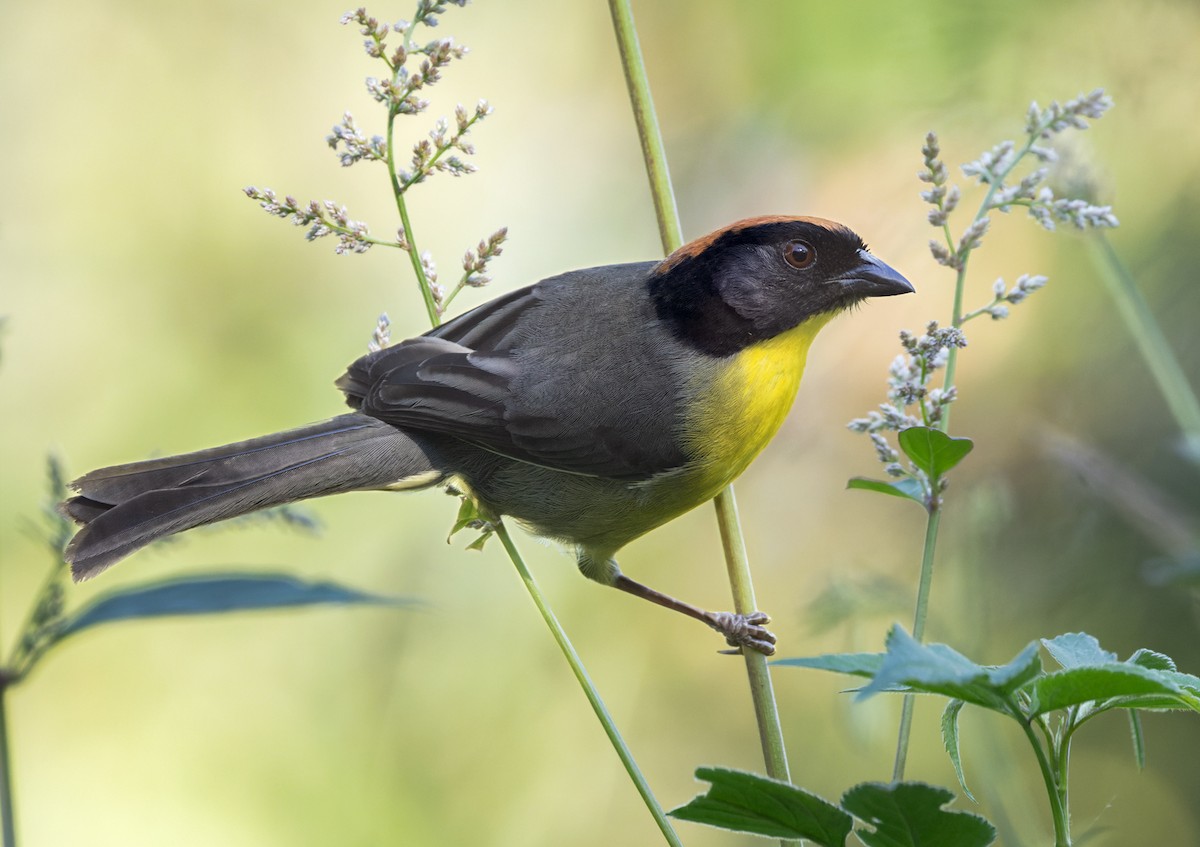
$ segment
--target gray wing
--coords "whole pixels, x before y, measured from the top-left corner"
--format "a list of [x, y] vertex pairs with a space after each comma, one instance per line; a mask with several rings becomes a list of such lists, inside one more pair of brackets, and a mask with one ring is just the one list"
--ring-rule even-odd
[[354, 363], [337, 382], [352, 407], [396, 426], [446, 434], [516, 460], [571, 473], [632, 480], [644, 479], [679, 466], [686, 458], [674, 444], [675, 400], [666, 362], [646, 334], [654, 332], [653, 317], [640, 311], [643, 298], [635, 282], [644, 278], [645, 265], [633, 265], [600, 285], [571, 273], [510, 293], [462, 315], [427, 334], [368, 355]]

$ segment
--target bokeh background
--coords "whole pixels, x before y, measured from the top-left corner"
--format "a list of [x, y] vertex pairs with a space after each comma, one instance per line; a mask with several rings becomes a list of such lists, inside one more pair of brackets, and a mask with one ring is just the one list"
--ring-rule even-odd
[[[341, 168], [322, 139], [347, 108], [369, 133], [382, 126], [360, 80], [379, 71], [327, 0], [149, 4], [129, 0], [8, 5], [1, 26], [0, 399], [0, 638], [7, 652], [50, 561], [36, 533], [48, 452], [71, 471], [250, 437], [340, 412], [332, 381], [364, 348], [379, 311], [389, 312], [397, 338], [423, 331], [425, 318], [404, 256], [383, 250], [345, 258], [261, 211], [239, 191], [250, 184], [343, 204], [381, 233], [396, 226], [381, 168]], [[497, 543], [480, 554], [445, 543], [456, 502], [431, 491], [420, 495], [354, 494], [310, 505], [325, 528], [318, 538], [265, 525], [203, 533], [139, 554], [99, 580], [70, 590], [69, 603], [170, 575], [273, 569], [425, 601], [422, 611], [332, 609], [114, 625], [62, 646], [9, 699], [20, 833], [23, 845], [653, 844], [658, 836]], [[1200, 194], [1200, 8], [1194, 2], [818, 3], [666, 1], [634, 4], [688, 237], [746, 215], [796, 210], [846, 221], [919, 286], [918, 296], [875, 302], [821, 333], [794, 414], [738, 488], [761, 605], [774, 615], [783, 655], [878, 649], [892, 620], [908, 621], [924, 520], [905, 502], [844, 490], [846, 477], [878, 470], [868, 443], [843, 426], [881, 400], [897, 329], [948, 316], [952, 276], [932, 262], [916, 174], [924, 132], [936, 127], [952, 166], [1021, 131], [1026, 106], [1106, 86], [1118, 107], [1072, 145], [1123, 222], [1111, 239], [1136, 274], [1194, 384], [1200, 367], [1197, 205]], [[1079, 236], [1047, 233], [1016, 213], [1000, 221], [972, 264], [973, 300], [984, 301], [993, 278], [1041, 271], [1052, 282], [1006, 322], [972, 325], [954, 426], [978, 445], [953, 481], [930, 631], [983, 662], [1005, 662], [1032, 638], [1085, 629], [1122, 656], [1148, 645], [1200, 671], [1200, 617], [1194, 588], [1148, 584], [1144, 564], [1168, 551], [1163, 533], [1127, 519], [1126, 482], [1101, 493], [1044, 448], [1056, 431], [1157, 491], [1157, 515], [1194, 534], [1200, 507], [1199, 469], [1179, 458], [1176, 429]], [[502, 224], [511, 231], [492, 289], [463, 296], [461, 308], [564, 269], [654, 257], [660, 249], [606, 4], [485, 2], [447, 13], [440, 29], [474, 50], [437, 88], [427, 117], [399, 123], [399, 139], [413, 142], [456, 103], [488, 97], [497, 112], [475, 132], [480, 173], [465, 180], [437, 177], [411, 195], [418, 236], [450, 277], [463, 250]], [[741, 662], [716, 655], [717, 639], [692, 623], [582, 581], [564, 552], [523, 536], [520, 542], [665, 806], [678, 805], [702, 788], [690, 776], [698, 764], [761, 767]], [[1109, 828], [1108, 844], [1200, 844], [1200, 720], [1171, 714], [1146, 717], [1148, 768], [1136, 771], [1123, 719], [1105, 716], [1077, 738], [1072, 802], [1077, 832]], [[857, 781], [889, 778], [898, 700], [852, 704], [834, 677], [784, 668], [775, 675], [796, 781], [832, 799]], [[1040, 780], [1016, 728], [967, 711], [962, 720], [967, 777], [1011, 844], [1050, 843]], [[652, 585], [711, 608], [729, 604], [712, 511], [702, 508], [628, 547], [623, 567]], [[955, 784], [937, 735], [938, 702], [918, 708], [910, 777]], [[681, 823], [689, 845], [753, 843]], [[388, 21], [412, 12], [404, 3], [370, 10]]]

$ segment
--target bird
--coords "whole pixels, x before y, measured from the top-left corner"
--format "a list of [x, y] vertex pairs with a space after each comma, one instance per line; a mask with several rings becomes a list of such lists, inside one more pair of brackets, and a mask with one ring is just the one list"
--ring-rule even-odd
[[569, 547], [583, 576], [700, 620], [724, 636], [730, 647], [772, 654], [776, 642], [764, 613], [709, 612], [638, 583], [620, 570], [615, 554], [631, 541], [716, 496], [742, 472], [776, 434], [794, 402], [812, 340], [829, 320], [871, 298], [914, 292], [908, 279], [876, 257], [850, 227], [815, 216], [771, 215], [740, 220], [683, 245], [663, 259], [570, 271], [504, 294], [425, 333], [362, 356], [335, 381], [351, 411], [305, 426], [202, 451], [97, 469], [75, 480], [59, 511], [81, 526], [64, 552], [76, 581], [90, 579], [155, 539], [293, 501], [359, 490], [412, 490], [451, 486], [475, 502], [483, 514], [511, 518], [534, 533]]

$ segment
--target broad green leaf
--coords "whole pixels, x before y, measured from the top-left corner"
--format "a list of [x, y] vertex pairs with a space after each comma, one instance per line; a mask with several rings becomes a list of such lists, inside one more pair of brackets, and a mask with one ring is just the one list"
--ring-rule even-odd
[[915, 691], [939, 694], [999, 711], [1005, 711], [1009, 694], [1035, 677], [1042, 671], [1035, 644], [1028, 645], [1018, 656], [1006, 665], [997, 667], [980, 666], [944, 644], [921, 645], [900, 627], [894, 626], [888, 636], [888, 650], [882, 665], [870, 683], [859, 692], [859, 698], [905, 685]]
[[811, 657], [802, 657], [782, 659], [770, 663], [774, 665], [801, 667], [825, 670], [845, 674], [871, 678], [878, 672], [884, 661], [885, 653], [845, 653], [843, 654], [828, 654]]
[[924, 488], [919, 480], [910, 477], [894, 481], [877, 480], [865, 477], [854, 477], [847, 481], [847, 489], [865, 490], [912, 500], [924, 507], [926, 506], [926, 496]]
[[820, 847], [843, 847], [853, 825], [851, 817], [836, 806], [815, 795], [787, 783], [750, 773], [720, 768], [700, 767], [695, 774], [697, 779], [712, 783], [707, 793], [696, 797], [688, 803], [669, 812], [672, 817], [730, 830], [789, 840], [806, 839]]
[[941, 719], [941, 727], [944, 746], [953, 764], [959, 783], [967, 797], [974, 802], [978, 802], [966, 785], [959, 752], [958, 715], [964, 705], [964, 701], [957, 699], [951, 699], [947, 704]]
[[936, 479], [959, 463], [973, 448], [973, 442], [967, 438], [954, 438], [936, 429], [920, 426], [902, 430], [898, 436], [898, 443], [906, 456], [932, 479]]
[[331, 604], [416, 605], [413, 600], [374, 595], [329, 582], [305, 582], [290, 576], [277, 574], [236, 574], [181, 578], [109, 593], [88, 604], [67, 619], [56, 640], [62, 639], [91, 627], [123, 620], [195, 615]]
[[1140, 714], [1136, 709], [1129, 709], [1128, 714], [1130, 723], [1131, 735], [1136, 762], [1139, 770], [1144, 770], [1145, 766], [1145, 746]]
[[1026, 688], [1032, 698], [1033, 714], [1041, 714], [1085, 703], [1100, 701], [1113, 701], [1107, 707], [1159, 709], [1170, 708], [1190, 708], [1200, 711], [1200, 699], [1170, 679], [1167, 672], [1148, 670], [1139, 666], [1122, 663], [1076, 667], [1047, 674], [1037, 679]]
[[1116, 662], [1117, 655], [1102, 649], [1097, 639], [1086, 633], [1067, 633], [1051, 639], [1042, 639], [1042, 643], [1054, 659], [1065, 669], [1087, 666], [1101, 665]]
[[[1051, 697], [1037, 702], [1063, 703], [1067, 706], [1086, 702], [1107, 701], [1099, 704], [1104, 708], [1131, 708], [1151, 710], [1179, 709], [1200, 711], [1200, 678], [1178, 672], [1172, 658], [1145, 648], [1137, 650], [1126, 662], [1118, 662], [1115, 654], [1102, 649], [1095, 638], [1085, 633], [1071, 633], [1042, 641], [1047, 649], [1065, 670], [1050, 675], [1054, 680], [1033, 687], [1030, 692], [1040, 698]], [[1100, 674], [1064, 676], [1066, 671], [1098, 669]]]
[[863, 783], [851, 789], [842, 797], [841, 805], [857, 818], [873, 827], [873, 831], [859, 830], [855, 834], [868, 847], [986, 847], [994, 842], [996, 834], [994, 827], [985, 819], [972, 813], [948, 810], [941, 808], [954, 799], [953, 793], [947, 789], [916, 782], [892, 783]]

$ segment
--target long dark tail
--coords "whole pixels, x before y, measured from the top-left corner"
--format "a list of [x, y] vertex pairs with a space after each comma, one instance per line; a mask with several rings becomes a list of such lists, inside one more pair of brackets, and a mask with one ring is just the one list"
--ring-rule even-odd
[[439, 482], [442, 477], [430, 448], [390, 425], [361, 414], [348, 414], [301, 428], [193, 453], [94, 470], [71, 484], [77, 495], [60, 504], [60, 510], [82, 526], [65, 551], [76, 581], [92, 577], [157, 538], [269, 507], [328, 494], [396, 486], [421, 487]]

